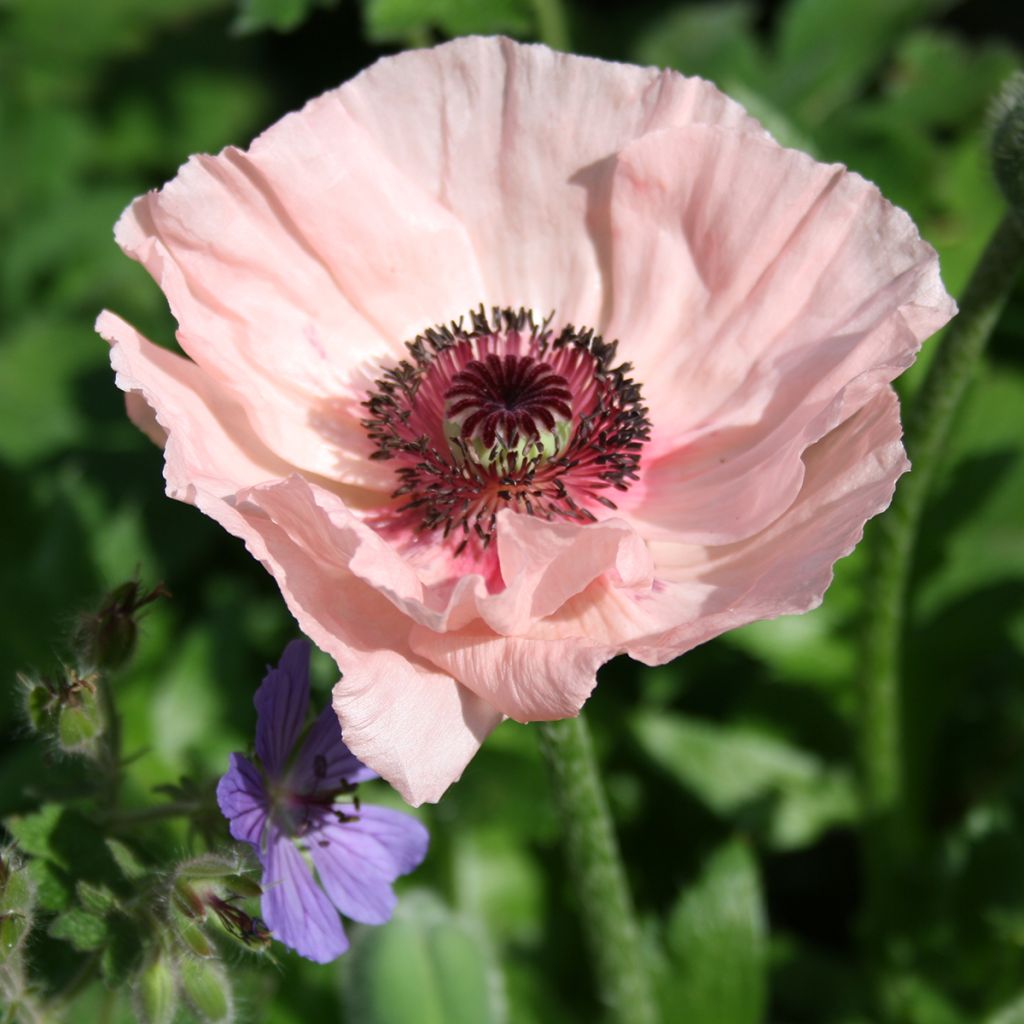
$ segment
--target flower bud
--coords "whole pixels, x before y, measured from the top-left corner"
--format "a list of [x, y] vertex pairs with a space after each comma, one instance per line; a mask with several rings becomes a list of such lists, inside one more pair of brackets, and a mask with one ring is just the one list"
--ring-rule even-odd
[[111, 670], [122, 667], [133, 654], [137, 638], [137, 612], [160, 597], [170, 596], [161, 583], [146, 593], [138, 581], [133, 580], [122, 584], [108, 594], [97, 613], [82, 617], [76, 631], [75, 640], [83, 655], [96, 667]]
[[31, 928], [35, 896], [34, 888], [23, 863], [9, 850], [0, 850], [0, 967], [19, 950]]
[[199, 960], [187, 957], [179, 964], [179, 976], [182, 989], [193, 1009], [203, 1021], [219, 1024], [229, 1024], [234, 1018], [232, 993], [228, 977], [219, 964], [206, 960]]
[[133, 995], [136, 1019], [142, 1024], [170, 1024], [176, 1014], [178, 1001], [176, 981], [172, 969], [161, 951], [139, 974]]
[[91, 756], [96, 751], [96, 741], [102, 734], [106, 726], [102, 705], [98, 698], [99, 677], [96, 673], [80, 674], [75, 668], [68, 668], [57, 678], [19, 676], [26, 716], [33, 729], [55, 739], [63, 752]]

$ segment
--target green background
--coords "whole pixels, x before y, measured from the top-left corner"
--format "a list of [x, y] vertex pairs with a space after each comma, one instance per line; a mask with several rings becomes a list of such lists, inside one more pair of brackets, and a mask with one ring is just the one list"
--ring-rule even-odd
[[[999, 4], [942, 0], [790, 0], [785, 4], [472, 0], [8, 0], [0, 5], [0, 563], [3, 603], [0, 655], [0, 816], [30, 810], [48, 796], [77, 793], [83, 773], [27, 736], [15, 699], [15, 671], [56, 667], [74, 616], [133, 573], [174, 593], [145, 614], [137, 659], [118, 683], [133, 801], [153, 802], [153, 786], [219, 776], [229, 752], [250, 747], [253, 688], [294, 631], [270, 577], [211, 521], [162, 495], [161, 454], [128, 424], [92, 321], [101, 306], [115, 309], [153, 338], [170, 339], [174, 328], [158, 288], [113, 245], [112, 224], [132, 197], [167, 180], [190, 153], [246, 143], [264, 126], [387, 53], [469, 32], [503, 32], [606, 58], [664, 65], [710, 78], [746, 105], [781, 141], [858, 170], [909, 211], [940, 254], [946, 286], [957, 295], [1003, 208], [985, 159], [985, 112], [1000, 83], [1021, 64], [1020, 35]], [[906, 749], [918, 863], [880, 935], [865, 930], [856, 745], [858, 639], [866, 562], [862, 551], [845, 560], [821, 610], [733, 632], [656, 671], [621, 660], [606, 666], [588, 710], [667, 1019], [707, 1024], [863, 1024], [885, 1018], [909, 1024], [1024, 1023], [1024, 461], [1024, 294], [1017, 290], [961, 413], [919, 538], [906, 655]], [[556, 1022], [600, 1019], [535, 736], [528, 727], [505, 723], [439, 806], [421, 811], [434, 839], [425, 867], [401, 884], [400, 919], [380, 931], [352, 929], [357, 949], [336, 966], [316, 967], [283, 953], [279, 971], [245, 958], [230, 962], [241, 1019], [257, 1022]], [[40, 933], [29, 948], [46, 984], [58, 985], [69, 968], [64, 948]], [[76, 1019], [131, 1020], [131, 1012], [94, 985]], [[169, 860], [204, 844], [182, 826], [155, 839], [151, 855]], [[315, 661], [318, 700], [327, 700], [333, 666]], [[380, 783], [371, 799], [396, 802]], [[901, 385], [912, 394], [921, 365]]]

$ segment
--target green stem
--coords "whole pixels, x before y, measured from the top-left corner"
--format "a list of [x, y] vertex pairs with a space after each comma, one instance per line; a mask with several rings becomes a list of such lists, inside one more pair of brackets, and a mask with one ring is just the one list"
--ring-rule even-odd
[[637, 922], [605, 795], [601, 783], [588, 729], [582, 717], [540, 724], [541, 748], [548, 764], [563, 828], [567, 858], [580, 904], [585, 934], [593, 965], [596, 986], [614, 1021], [624, 1024], [652, 1024], [657, 1020]]
[[566, 15], [561, 0], [533, 0], [533, 4], [538, 26], [538, 35], [540, 40], [553, 49], [567, 51], [571, 48]]
[[116, 808], [102, 816], [103, 823], [115, 828], [127, 827], [180, 817], [192, 817], [198, 812], [206, 809], [206, 805], [199, 801], [186, 801], [174, 801], [161, 805], [136, 809], [124, 809]]
[[121, 725], [108, 672], [101, 669], [98, 684], [98, 690], [105, 721], [105, 726], [102, 738], [105, 766], [107, 773], [107, 795], [108, 805], [112, 808], [116, 806], [119, 797], [121, 778]]
[[964, 293], [959, 314], [940, 341], [935, 357], [905, 419], [905, 442], [914, 470], [904, 478], [890, 510], [874, 525], [871, 544], [872, 564], [867, 601], [868, 615], [862, 661], [862, 710], [860, 733], [864, 799], [867, 821], [868, 919], [877, 922], [885, 912], [910, 863], [913, 822], [904, 763], [902, 649], [914, 547], [924, 508], [948, 441], [955, 412], [971, 380], [1007, 298], [1024, 265], [1024, 236], [1010, 214], [997, 227], [978, 263]]

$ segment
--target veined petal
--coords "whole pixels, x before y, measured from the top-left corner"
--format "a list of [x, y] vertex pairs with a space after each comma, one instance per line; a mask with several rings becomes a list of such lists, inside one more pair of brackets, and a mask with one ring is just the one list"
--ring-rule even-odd
[[300, 793], [310, 793], [322, 789], [328, 789], [342, 782], [354, 784], [376, 778], [377, 774], [359, 761], [343, 741], [341, 728], [337, 715], [329, 704], [321, 711], [303, 743], [290, 774], [290, 787]]
[[254, 696], [257, 718], [255, 743], [256, 753], [269, 776], [282, 776], [293, 748], [305, 722], [309, 706], [309, 678], [310, 646], [306, 640], [296, 639], [288, 643], [277, 667], [270, 668]]
[[311, 871], [293, 842], [276, 828], [271, 827], [263, 858], [261, 914], [273, 936], [304, 957], [318, 963], [328, 963], [347, 951], [348, 941], [337, 912], [331, 902], [314, 880]]
[[363, 805], [358, 814], [358, 820], [340, 822], [326, 814], [315, 832], [311, 833], [309, 847], [321, 884], [336, 907], [347, 917], [365, 924], [381, 924], [389, 920], [395, 904], [392, 884], [398, 876], [412, 871], [423, 860], [430, 840], [426, 829], [411, 816], [389, 809]]
[[222, 813], [228, 820], [233, 838], [250, 843], [258, 852], [262, 834], [268, 818], [268, 797], [261, 774], [248, 759], [239, 753], [230, 754], [229, 771], [220, 779], [216, 792], [218, 804]]

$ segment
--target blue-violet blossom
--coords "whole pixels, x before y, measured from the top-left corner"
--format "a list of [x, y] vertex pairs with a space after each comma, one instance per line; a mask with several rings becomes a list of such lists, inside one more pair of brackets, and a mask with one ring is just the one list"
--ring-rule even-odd
[[263, 867], [261, 914], [274, 937], [308, 959], [325, 964], [345, 952], [349, 945], [338, 913], [364, 924], [382, 924], [390, 918], [396, 902], [392, 887], [394, 879], [415, 869], [425, 857], [429, 839], [426, 829], [411, 816], [391, 809], [361, 804], [355, 793], [358, 783], [377, 777], [344, 744], [336, 715], [328, 705], [302, 737], [309, 703], [309, 643], [299, 639], [288, 644], [277, 667], [269, 670], [253, 699], [257, 712], [255, 751], [262, 770], [242, 754], [232, 754], [228, 771], [219, 782], [216, 796], [234, 837], [252, 845]]

